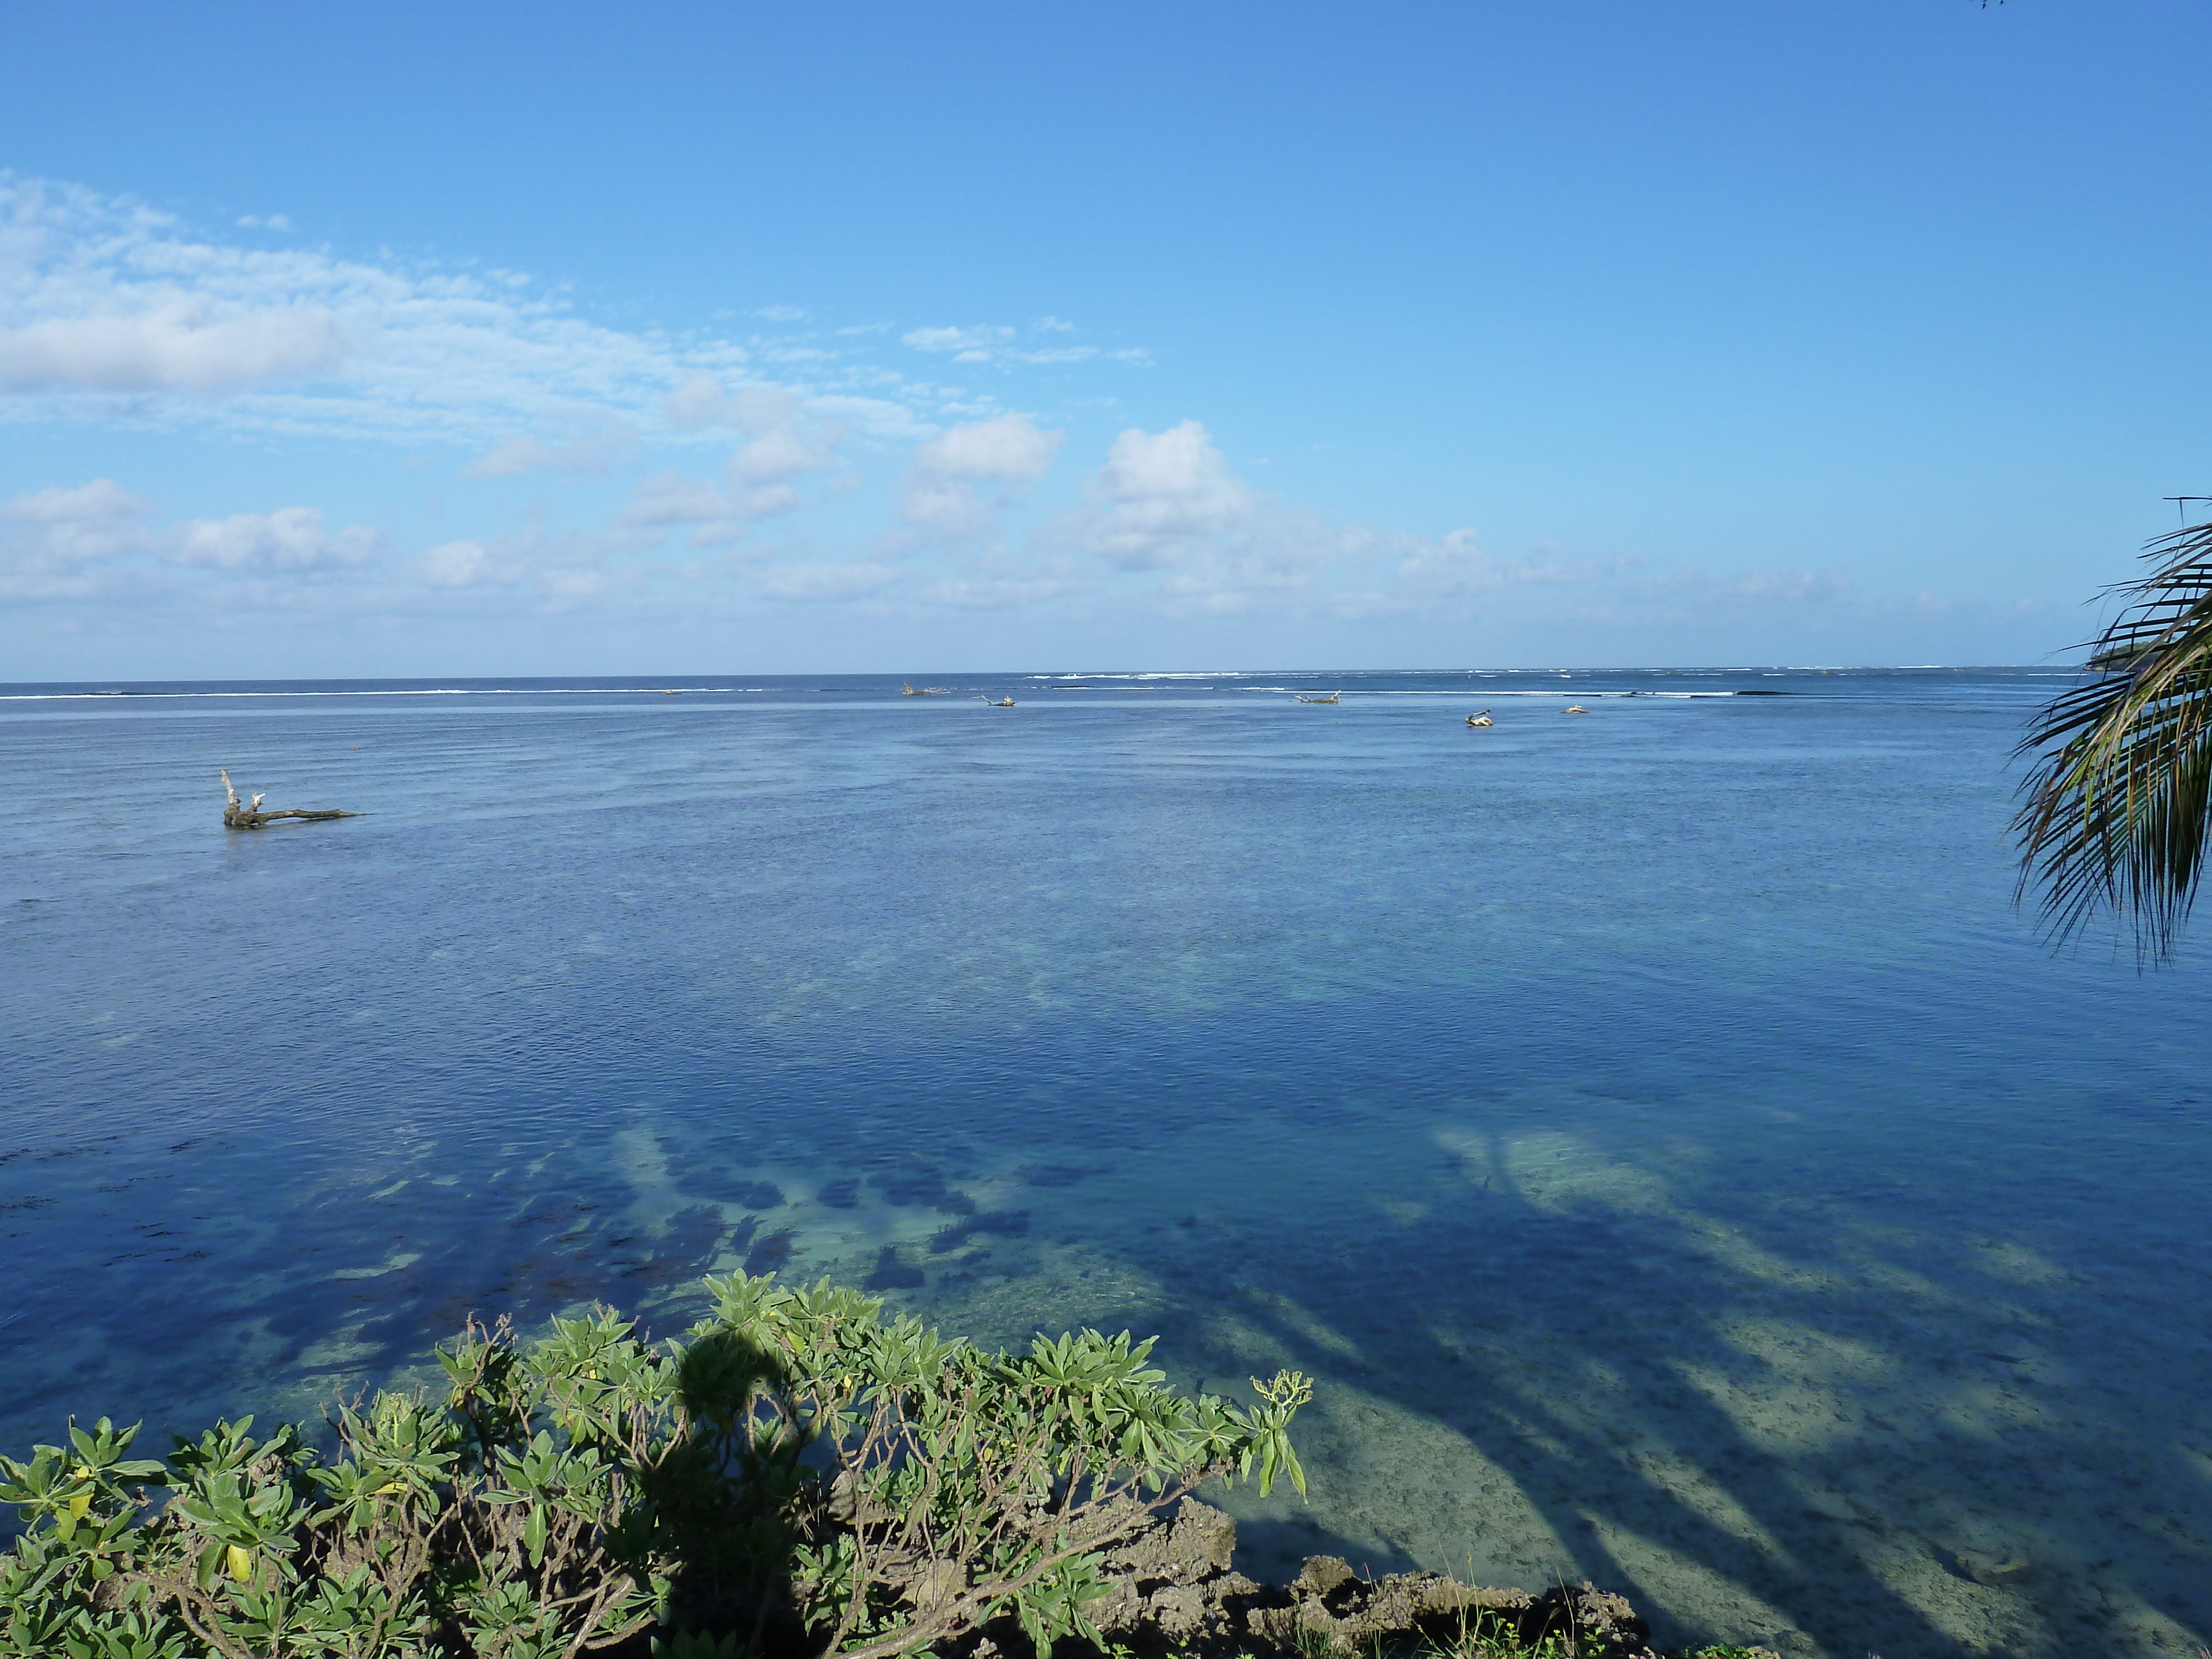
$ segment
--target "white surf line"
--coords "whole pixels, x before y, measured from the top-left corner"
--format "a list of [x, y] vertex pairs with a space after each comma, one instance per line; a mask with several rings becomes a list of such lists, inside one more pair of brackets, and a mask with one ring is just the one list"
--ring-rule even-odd
[[136, 699], [145, 700], [228, 699], [276, 697], [352, 697], [638, 695], [769, 693], [776, 688], [694, 687], [619, 687], [473, 688], [398, 689], [371, 690], [171, 691], [102, 691], [69, 693], [0, 693], [0, 702]]
[[[1473, 692], [1463, 690], [1423, 690], [1342, 689], [1341, 696], [1432, 696], [1466, 699], [1473, 696], [1564, 699], [1655, 697], [1681, 698], [1721, 698], [1747, 695], [1738, 690], [1512, 690], [1484, 686]], [[1267, 694], [1304, 695], [1308, 688], [1267, 686], [1239, 686], [1223, 689]]]

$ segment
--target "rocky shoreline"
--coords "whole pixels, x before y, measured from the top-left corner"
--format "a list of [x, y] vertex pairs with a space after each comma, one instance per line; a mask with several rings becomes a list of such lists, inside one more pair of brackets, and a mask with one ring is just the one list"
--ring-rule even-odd
[[[1188, 1498], [1171, 1516], [1163, 1516], [1104, 1557], [1101, 1571], [1115, 1589], [1089, 1613], [1109, 1647], [1143, 1655], [1254, 1656], [1372, 1655], [1417, 1648], [1448, 1654], [1471, 1651], [1555, 1653], [1564, 1659], [1663, 1659], [1649, 1646], [1650, 1628], [1624, 1598], [1589, 1585], [1554, 1587], [1541, 1592], [1466, 1585], [1443, 1574], [1417, 1572], [1366, 1577], [1338, 1557], [1310, 1557], [1288, 1585], [1264, 1584], [1235, 1571], [1236, 1524], [1231, 1516]], [[967, 1647], [968, 1659], [1025, 1659], [1030, 1646], [1016, 1631], [993, 1629]], [[1750, 1659], [1775, 1659], [1762, 1649], [1707, 1650]]]

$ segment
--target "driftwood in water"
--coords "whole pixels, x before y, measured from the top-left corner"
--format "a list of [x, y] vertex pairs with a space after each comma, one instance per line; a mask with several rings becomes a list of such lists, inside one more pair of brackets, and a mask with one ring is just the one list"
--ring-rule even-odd
[[270, 822], [283, 819], [317, 820], [344, 818], [363, 814], [335, 809], [323, 810], [289, 809], [264, 811], [262, 804], [265, 797], [262, 793], [252, 795], [250, 804], [242, 804], [226, 769], [219, 771], [228, 800], [222, 817], [225, 827], [234, 830], [258, 830]]

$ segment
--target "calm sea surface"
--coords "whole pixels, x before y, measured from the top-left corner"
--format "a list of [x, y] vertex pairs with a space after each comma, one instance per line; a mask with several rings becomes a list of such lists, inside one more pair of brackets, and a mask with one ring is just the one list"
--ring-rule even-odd
[[[284, 685], [0, 688], [0, 1443], [19, 1453], [76, 1413], [183, 1431], [227, 1410], [308, 1417], [337, 1392], [402, 1378], [471, 1310], [534, 1320], [603, 1297], [672, 1333], [698, 1310], [697, 1277], [735, 1265], [857, 1281], [994, 1343], [1082, 1323], [1156, 1333], [1176, 1380], [1221, 1390], [1285, 1364], [1321, 1379], [1306, 1435], [1313, 1501], [1237, 1502], [1250, 1569], [1319, 1551], [1527, 1584], [1586, 1576], [1630, 1594], [1669, 1640], [1764, 1640], [1794, 1656], [2191, 1652], [2212, 1637], [2212, 979], [2202, 951], [2148, 977], [2108, 944], [2054, 957], [2010, 906], [2010, 745], [2063, 676], [2029, 671], [951, 678], [936, 699], [872, 678]], [[276, 805], [365, 809], [362, 819], [225, 833], [217, 767]]]

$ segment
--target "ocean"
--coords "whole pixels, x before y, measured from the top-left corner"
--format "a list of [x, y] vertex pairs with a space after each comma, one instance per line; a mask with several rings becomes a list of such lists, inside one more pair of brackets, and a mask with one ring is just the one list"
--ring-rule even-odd
[[[472, 1314], [537, 1322], [604, 1299], [672, 1335], [702, 1310], [698, 1278], [735, 1267], [854, 1282], [990, 1344], [1083, 1324], [1151, 1335], [1177, 1383], [1227, 1392], [1285, 1364], [1318, 1379], [1301, 1431], [1312, 1498], [1235, 1496], [1246, 1571], [1278, 1574], [1308, 1553], [1532, 1586], [1588, 1578], [1629, 1595], [1666, 1642], [1759, 1641], [1796, 1656], [2192, 1653], [2212, 1638], [2212, 1162], [2206, 954], [2147, 973], [2110, 937], [2054, 951], [2013, 903], [2012, 746], [2063, 671], [1980, 670], [914, 675], [946, 696], [905, 698], [896, 676], [0, 687], [0, 1446], [14, 1455], [98, 1414], [182, 1432], [225, 1413], [311, 1419], [341, 1394], [422, 1381], [428, 1347]], [[367, 817], [227, 833], [218, 767], [275, 807], [346, 807]]]

